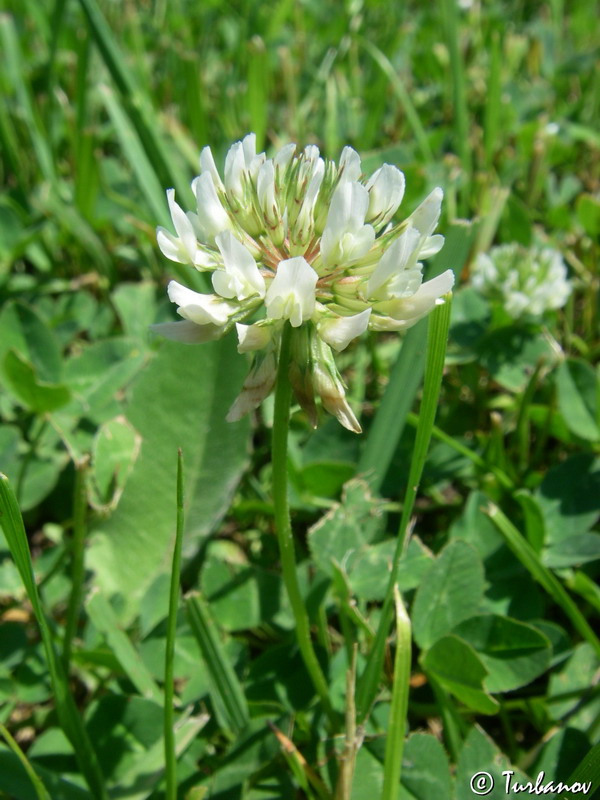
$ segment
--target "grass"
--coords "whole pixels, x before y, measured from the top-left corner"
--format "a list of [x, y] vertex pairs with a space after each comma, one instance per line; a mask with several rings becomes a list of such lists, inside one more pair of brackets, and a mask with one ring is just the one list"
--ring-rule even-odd
[[[464, 798], [472, 773], [512, 768], [519, 779], [597, 774], [598, 744], [598, 539], [600, 449], [598, 271], [600, 220], [597, 41], [595, 4], [493, 2], [418, 4], [255, 3], [128, 2], [7, 0], [0, 18], [0, 171], [0, 470], [9, 477], [0, 481], [0, 797], [228, 799], [410, 797]], [[156, 246], [155, 226], [170, 224], [164, 191], [171, 186], [186, 206], [201, 147], [210, 144], [220, 166], [229, 144], [252, 130], [269, 153], [288, 142], [316, 143], [329, 158], [349, 143], [361, 153], [365, 173], [392, 162], [405, 171], [407, 215], [436, 184], [444, 187], [444, 249], [425, 266], [433, 276], [451, 267], [457, 277], [446, 357], [425, 347], [450, 305], [406, 334], [364, 336], [337, 358], [365, 432], [358, 438], [323, 416], [316, 432], [293, 405], [284, 448], [279, 419], [274, 495], [270, 459], [273, 405], [265, 402], [255, 425], [223, 422], [246, 369], [230, 341], [188, 349], [159, 343], [147, 326], [173, 318], [163, 288], [171, 277], [202, 291], [206, 277], [164, 260]], [[564, 309], [516, 323], [499, 304], [475, 293], [469, 279], [478, 253], [511, 241], [548, 244], [563, 253], [574, 292]], [[294, 586], [294, 610], [287, 599], [275, 531], [287, 487], [296, 560], [285, 560], [285, 584]], [[177, 447], [185, 452], [186, 469], [176, 482]]]

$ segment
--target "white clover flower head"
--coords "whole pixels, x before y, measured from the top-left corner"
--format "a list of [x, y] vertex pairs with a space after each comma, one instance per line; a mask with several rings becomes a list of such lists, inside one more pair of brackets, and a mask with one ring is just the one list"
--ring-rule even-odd
[[567, 278], [567, 269], [560, 253], [551, 247], [535, 246], [528, 249], [516, 243], [511, 243], [492, 248], [489, 254], [479, 254], [472, 269], [471, 280], [473, 287], [492, 300], [501, 304], [509, 315], [514, 319], [540, 317], [547, 311], [560, 308], [565, 305], [572, 290], [571, 282]]
[[397, 167], [386, 163], [370, 176], [363, 175], [359, 154], [345, 146], [338, 162], [323, 159], [314, 144], [299, 152], [295, 144], [284, 145], [272, 158], [256, 151], [256, 135], [250, 134], [228, 150], [222, 177], [208, 146], [200, 154], [200, 174], [192, 183], [197, 208], [187, 213], [176, 203], [173, 189], [166, 192], [175, 233], [158, 227], [157, 242], [166, 258], [212, 274], [213, 295], [195, 292], [172, 280], [167, 290], [183, 321], [154, 326], [156, 331], [169, 338], [188, 343], [215, 340], [235, 327], [239, 338], [238, 350], [255, 354], [252, 369], [227, 418], [233, 421], [255, 408], [274, 388], [282, 330], [289, 321], [291, 328], [290, 378], [297, 398], [314, 424], [317, 420], [316, 399], [348, 429], [360, 432], [360, 426], [345, 397], [344, 384], [332, 357], [367, 330], [400, 331], [407, 329], [432, 310], [452, 288], [454, 280], [452, 270], [424, 283], [422, 260], [440, 251], [444, 237], [434, 233], [440, 216], [443, 193], [438, 187], [403, 222], [392, 223], [405, 192], [405, 177]]

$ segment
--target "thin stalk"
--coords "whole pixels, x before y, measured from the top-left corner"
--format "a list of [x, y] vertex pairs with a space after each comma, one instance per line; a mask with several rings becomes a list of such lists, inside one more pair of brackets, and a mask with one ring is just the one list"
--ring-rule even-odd
[[311, 639], [309, 620], [298, 582], [294, 542], [292, 533], [288, 502], [287, 441], [291, 395], [291, 386], [288, 375], [290, 356], [291, 326], [286, 322], [282, 336], [276, 385], [273, 428], [272, 435], [272, 461], [274, 513], [284, 582], [296, 624], [296, 634], [300, 651], [316, 691], [331, 722], [335, 724], [336, 720], [329, 697], [327, 683], [316, 656]]
[[72, 649], [72, 644], [77, 628], [82, 602], [85, 573], [84, 552], [85, 546], [87, 507], [86, 479], [89, 460], [87, 456], [75, 463], [75, 482], [73, 506], [73, 530], [71, 546], [71, 593], [69, 599], [63, 643], [62, 661], [67, 675], [69, 671]]
[[183, 495], [183, 462], [181, 449], [179, 449], [177, 462], [176, 517], [176, 536], [173, 554], [170, 587], [169, 610], [167, 626], [165, 663], [164, 700], [164, 742], [165, 764], [165, 792], [166, 800], [177, 800], [176, 747], [174, 731], [174, 654], [179, 594], [180, 572], [184, 522]]

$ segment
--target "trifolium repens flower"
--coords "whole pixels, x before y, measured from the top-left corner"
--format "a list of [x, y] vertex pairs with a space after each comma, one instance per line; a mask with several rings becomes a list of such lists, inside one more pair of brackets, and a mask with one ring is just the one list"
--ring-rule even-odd
[[274, 388], [283, 325], [289, 323], [292, 332], [290, 378], [298, 401], [316, 425], [316, 399], [348, 429], [360, 433], [360, 426], [346, 399], [344, 385], [333, 356], [366, 330], [403, 332], [427, 314], [452, 289], [454, 278], [451, 269], [424, 283], [422, 260], [440, 251], [444, 238], [434, 233], [439, 220], [443, 191], [436, 187], [406, 219], [393, 225], [392, 220], [404, 198], [405, 180], [402, 171], [386, 163], [369, 177], [362, 174], [360, 157], [351, 147], [344, 147], [338, 163], [323, 159], [314, 144], [299, 152], [293, 143], [285, 146], [271, 158], [257, 152], [254, 133], [229, 148], [221, 176], [208, 146], [200, 155], [200, 175], [191, 183], [197, 206], [187, 213], [177, 204], [173, 189], [166, 191], [174, 232], [158, 227], [158, 245], [167, 258], [211, 274], [213, 293], [202, 295], [171, 280], [167, 290], [183, 321], [154, 326], [156, 331], [169, 338], [189, 343], [216, 340], [235, 327], [241, 353], [254, 353], [252, 369], [227, 417], [232, 422], [257, 407]]
[[499, 302], [513, 319], [525, 317], [540, 317], [547, 311], [564, 306], [571, 292], [571, 285], [567, 278], [567, 269], [560, 253], [549, 247], [535, 246], [529, 249], [514, 242], [492, 248], [489, 254], [479, 254], [472, 269], [471, 279], [473, 287], [493, 301]]

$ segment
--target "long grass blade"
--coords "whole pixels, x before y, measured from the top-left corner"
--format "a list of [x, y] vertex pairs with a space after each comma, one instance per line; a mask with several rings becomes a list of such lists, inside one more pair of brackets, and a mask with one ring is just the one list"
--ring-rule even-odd
[[577, 606], [556, 576], [541, 561], [538, 555], [529, 543], [498, 507], [490, 502], [489, 508], [484, 509], [505, 539], [511, 550], [533, 577], [561, 608], [584, 639], [590, 643], [600, 658], [600, 641], [595, 633]]
[[407, 539], [407, 533], [432, 433], [442, 380], [451, 310], [450, 297], [446, 302], [434, 310], [429, 317], [429, 327], [423, 398], [412, 456], [407, 489], [405, 495], [402, 514], [388, 587], [379, 625], [369, 660], [358, 685], [357, 704], [360, 723], [364, 720], [375, 697], [384, 662], [386, 639], [392, 621], [394, 589], [397, 577], [398, 569]]
[[119, 627], [116, 615], [106, 597], [95, 588], [90, 594], [86, 603], [86, 609], [89, 617], [94, 626], [104, 635], [108, 644], [127, 676], [142, 696], [153, 700], [162, 705], [163, 701], [163, 694], [149, 671], [141, 659], [127, 635]]
[[107, 800], [103, 776], [90, 740], [76, 707], [61, 663], [57, 655], [49, 625], [45, 616], [35, 580], [32, 562], [23, 521], [15, 495], [6, 476], [0, 473], [0, 519], [8, 545], [26, 591], [40, 630], [58, 715], [60, 724], [72, 746], [81, 771], [94, 797], [98, 800]]
[[384, 762], [384, 782], [382, 794], [382, 800], [397, 800], [402, 764], [402, 759], [406, 729], [411, 665], [411, 623], [397, 587], [394, 586], [394, 595], [396, 614], [396, 653], [394, 663], [393, 691], [388, 726]]
[[177, 800], [177, 785], [174, 722], [174, 659], [180, 577], [181, 559], [184, 524], [183, 491], [183, 462], [181, 449], [179, 449], [177, 464], [176, 533], [172, 564], [170, 587], [169, 610], [167, 624], [165, 663], [164, 698], [164, 741], [166, 796], [167, 800]]
[[0, 734], [5, 740], [8, 746], [18, 758], [26, 772], [35, 790], [38, 800], [52, 800], [43, 783], [36, 773], [26, 756], [16, 741], [5, 726], [0, 723]]
[[244, 730], [249, 721], [248, 705], [241, 685], [218, 637], [215, 625], [205, 602], [199, 594], [195, 593], [186, 597], [186, 610], [191, 627], [199, 645], [212, 687], [211, 695], [216, 711], [221, 723], [226, 729], [239, 734]]

